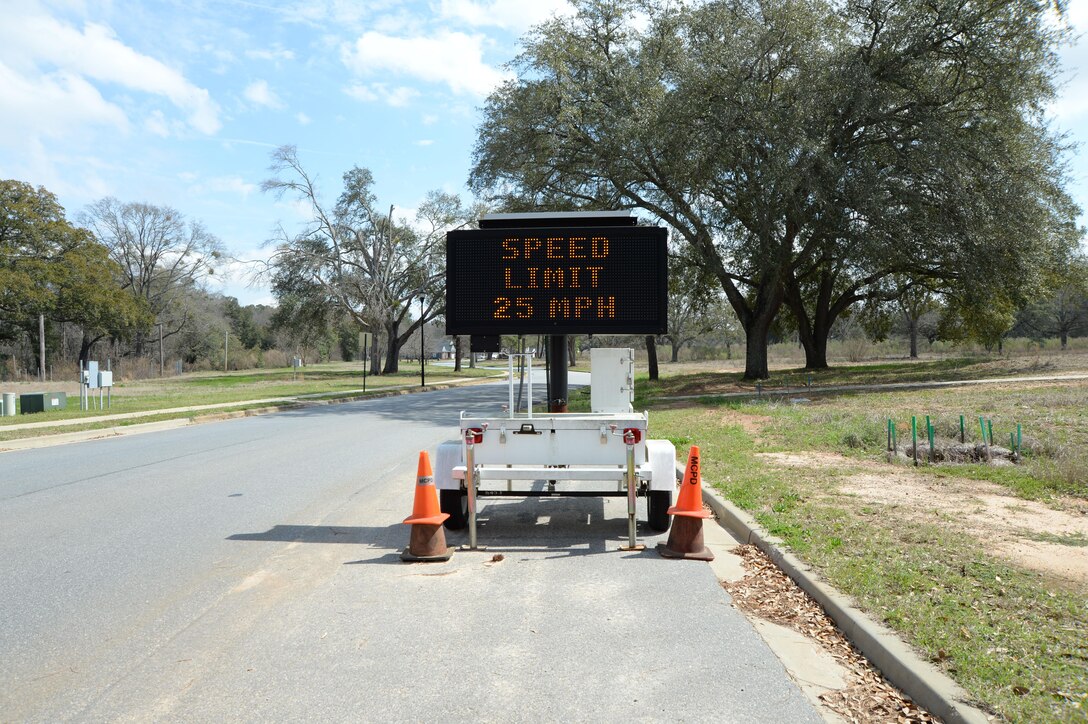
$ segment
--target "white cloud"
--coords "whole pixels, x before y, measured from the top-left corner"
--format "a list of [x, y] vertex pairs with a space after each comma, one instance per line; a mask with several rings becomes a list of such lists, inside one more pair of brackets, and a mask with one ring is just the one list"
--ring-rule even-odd
[[421, 120], [423, 124], [428, 126], [436, 123], [440, 120], [439, 116], [432, 114], [424, 114]]
[[421, 139], [414, 142], [414, 145], [425, 147], [430, 146], [434, 144], [434, 139]]
[[299, 124], [305, 126], [311, 124], [312, 120], [308, 115], [303, 112], [299, 112], [294, 116]]
[[237, 194], [245, 198], [258, 189], [256, 185], [245, 181], [240, 176], [222, 176], [212, 178], [201, 185], [201, 189], [217, 193], [228, 193]]
[[94, 86], [78, 75], [64, 71], [29, 78], [15, 71], [0, 60], [0, 123], [0, 142], [6, 140], [22, 146], [28, 135], [37, 136], [63, 137], [86, 125], [106, 125], [123, 132], [128, 131], [129, 123], [127, 117], [120, 107], [105, 100]]
[[389, 87], [382, 83], [374, 83], [369, 85], [357, 84], [345, 88], [345, 94], [364, 102], [375, 102], [380, 101], [394, 107], [404, 107], [420, 94], [418, 90], [405, 86]]
[[471, 35], [443, 30], [431, 37], [394, 37], [374, 32], [363, 33], [352, 45], [342, 47], [342, 61], [355, 75], [366, 76], [381, 73], [395, 73], [434, 83], [445, 83], [453, 93], [484, 96], [505, 79], [504, 73], [482, 62], [484, 35]]
[[[50, 16], [41, 14], [21, 14], [17, 11], [7, 14], [0, 28], [0, 62], [8, 63], [8, 71], [18, 76], [14, 82], [22, 88], [21, 105], [40, 104], [60, 87], [73, 93], [55, 106], [50, 115], [68, 112], [88, 96], [89, 87], [103, 104], [99, 91], [91, 87], [90, 80], [117, 85], [125, 89], [164, 97], [186, 115], [189, 125], [201, 133], [212, 134], [219, 130], [218, 108], [207, 91], [188, 81], [182, 73], [151, 57], [138, 52], [118, 39], [110, 27], [88, 22], [81, 31]], [[39, 91], [34, 89], [40, 85], [45, 86]], [[10, 93], [12, 85], [5, 83]]]
[[284, 104], [273, 90], [269, 86], [266, 80], [258, 80], [249, 84], [243, 92], [243, 96], [254, 105], [274, 109], [282, 108]]
[[270, 49], [263, 49], [247, 50], [245, 54], [247, 58], [254, 59], [272, 61], [285, 61], [292, 60], [296, 57], [293, 51], [277, 47]]
[[514, 31], [521, 32], [556, 15], [563, 15], [572, 13], [572, 7], [564, 0], [536, 0], [528, 3], [523, 0], [492, 0], [488, 2], [478, 2], [474, 0], [441, 0], [439, 7], [439, 16], [444, 19], [460, 21], [474, 27], [494, 26]]
[[154, 110], [145, 121], [144, 126], [148, 131], [157, 136], [165, 138], [171, 134], [164, 114], [158, 110]]

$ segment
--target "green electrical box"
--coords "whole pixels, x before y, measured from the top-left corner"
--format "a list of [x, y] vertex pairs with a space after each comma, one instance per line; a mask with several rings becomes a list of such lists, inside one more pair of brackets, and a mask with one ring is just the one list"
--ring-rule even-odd
[[59, 410], [66, 408], [66, 393], [62, 392], [34, 392], [20, 395], [20, 409], [22, 414]]

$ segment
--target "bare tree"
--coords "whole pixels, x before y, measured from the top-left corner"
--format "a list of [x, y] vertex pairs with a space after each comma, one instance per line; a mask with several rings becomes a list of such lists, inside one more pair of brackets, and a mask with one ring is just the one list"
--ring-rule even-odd
[[[421, 324], [431, 320], [444, 312], [444, 246], [446, 230], [466, 225], [476, 215], [476, 209], [463, 207], [457, 196], [431, 191], [417, 213], [418, 229], [394, 218], [392, 205], [387, 213], [379, 209], [372, 187], [373, 177], [369, 170], [355, 166], [343, 175], [344, 188], [335, 205], [329, 208], [322, 200], [313, 177], [302, 167], [295, 146], [283, 146], [273, 152], [271, 170], [274, 176], [262, 183], [262, 190], [280, 196], [287, 194], [307, 205], [311, 216], [298, 233], [279, 226], [272, 241], [276, 247], [269, 264], [276, 292], [290, 290], [340, 309], [366, 330], [383, 333], [387, 341], [384, 374], [398, 371], [399, 350]], [[422, 315], [412, 316], [423, 298]]]
[[[189, 305], [182, 300], [186, 292], [214, 274], [214, 263], [223, 256], [223, 244], [198, 221], [188, 220], [178, 211], [170, 207], [135, 202], [123, 203], [112, 197], [106, 197], [90, 205], [80, 216], [80, 221], [89, 228], [99, 241], [109, 249], [110, 256], [120, 267], [123, 287], [146, 302], [158, 323], [163, 324], [163, 337], [169, 337], [181, 331], [190, 320]], [[135, 351], [137, 355], [143, 354], [147, 339], [147, 329], [136, 334]]]

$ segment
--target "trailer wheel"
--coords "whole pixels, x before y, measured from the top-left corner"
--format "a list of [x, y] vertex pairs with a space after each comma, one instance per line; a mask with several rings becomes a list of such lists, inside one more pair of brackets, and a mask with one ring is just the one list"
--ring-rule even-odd
[[672, 503], [672, 491], [666, 490], [649, 490], [647, 496], [648, 524], [651, 529], [662, 532], [668, 530], [670, 522], [670, 518], [668, 511]]
[[439, 493], [441, 512], [450, 514], [443, 524], [448, 530], [461, 530], [466, 527], [468, 520], [467, 492], [461, 489], [441, 489]]

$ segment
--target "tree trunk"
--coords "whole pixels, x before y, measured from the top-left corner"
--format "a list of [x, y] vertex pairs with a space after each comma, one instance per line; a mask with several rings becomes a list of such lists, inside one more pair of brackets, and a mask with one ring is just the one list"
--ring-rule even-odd
[[810, 346], [805, 347], [806, 361], [806, 369], [815, 370], [822, 370], [830, 368], [827, 361], [827, 346], [830, 333], [830, 327], [822, 330], [817, 327], [810, 342]]
[[78, 361], [82, 366], [89, 360], [90, 352], [92, 351], [93, 347], [104, 335], [100, 335], [93, 338], [89, 337], [85, 332], [81, 336], [80, 349], [78, 357]]
[[910, 346], [910, 359], [918, 359], [918, 319], [908, 316], [908, 326]]
[[1060, 348], [1063, 352], [1067, 349], [1068, 335], [1068, 330], [1063, 327], [1060, 331]]
[[770, 319], [760, 324], [745, 325], [746, 343], [745, 368], [743, 379], [750, 380], [765, 379], [769, 378], [767, 337], [770, 324]]
[[567, 335], [567, 343], [568, 367], [572, 367], [576, 366], [576, 356], [575, 335]]
[[386, 360], [383, 369], [383, 374], [396, 374], [399, 370], [399, 351], [400, 347], [399, 338], [399, 320], [386, 324], [388, 347], [386, 353]]
[[671, 363], [678, 363], [678, 355], [680, 346], [677, 342], [673, 341], [671, 343]]
[[652, 335], [646, 335], [645, 342], [648, 359], [649, 380], [659, 380], [659, 372], [656, 345], [656, 338]]
[[462, 342], [460, 336], [454, 336], [454, 351], [455, 359], [454, 372], [460, 372], [462, 368], [461, 358], [462, 352]]
[[830, 273], [823, 273], [821, 278], [812, 316], [808, 314], [799, 284], [794, 276], [789, 279], [785, 300], [797, 323], [799, 341], [805, 353], [806, 369], [820, 370], [828, 368], [827, 357], [827, 343], [835, 316], [831, 310], [834, 276]]

